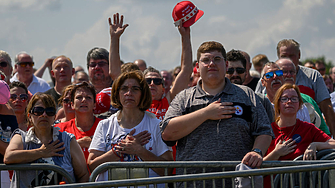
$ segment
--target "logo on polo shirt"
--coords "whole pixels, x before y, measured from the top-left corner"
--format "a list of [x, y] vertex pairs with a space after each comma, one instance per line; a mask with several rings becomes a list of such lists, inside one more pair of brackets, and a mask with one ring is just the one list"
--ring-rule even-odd
[[235, 114], [238, 115], [242, 115], [243, 113], [243, 108], [241, 106], [237, 105], [233, 106], [236, 108]]

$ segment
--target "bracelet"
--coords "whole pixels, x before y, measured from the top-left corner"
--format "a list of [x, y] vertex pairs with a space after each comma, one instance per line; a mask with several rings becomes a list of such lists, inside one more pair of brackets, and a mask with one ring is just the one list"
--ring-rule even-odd
[[116, 151], [115, 146], [114, 144], [112, 150], [115, 155], [120, 158], [123, 158], [123, 154], [120, 154], [120, 153]]

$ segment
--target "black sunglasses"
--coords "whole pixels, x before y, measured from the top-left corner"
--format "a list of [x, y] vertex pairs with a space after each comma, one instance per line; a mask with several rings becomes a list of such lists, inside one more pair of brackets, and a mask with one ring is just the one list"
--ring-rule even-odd
[[20, 99], [23, 103], [24, 102], [28, 99], [28, 95], [26, 94], [20, 94], [19, 96], [15, 94], [11, 94], [10, 97], [10, 99], [14, 101], [15, 100], [19, 98], [19, 101]]
[[3, 67], [7, 67], [8, 63], [3, 61], [4, 62], [0, 62], [0, 66]]
[[65, 98], [63, 99], [63, 103], [68, 104], [72, 101], [69, 100], [71, 99]]
[[237, 69], [232, 68], [228, 68], [227, 73], [228, 74], [234, 74], [235, 69], [237, 73], [240, 74], [244, 73], [246, 70], [247, 69], [240, 67], [235, 68]]
[[34, 114], [36, 116], [41, 116], [45, 111], [47, 115], [50, 116], [54, 116], [56, 113], [56, 109], [53, 107], [49, 107], [45, 108], [41, 107], [34, 107], [31, 111], [30, 113]]
[[145, 79], [149, 86], [152, 82], [152, 80], [154, 84], [157, 85], [161, 85], [163, 80], [160, 78], [145, 78]]
[[18, 65], [20, 65], [22, 67], [26, 67], [28, 64], [31, 68], [32, 67], [34, 66], [34, 62], [19, 62]]

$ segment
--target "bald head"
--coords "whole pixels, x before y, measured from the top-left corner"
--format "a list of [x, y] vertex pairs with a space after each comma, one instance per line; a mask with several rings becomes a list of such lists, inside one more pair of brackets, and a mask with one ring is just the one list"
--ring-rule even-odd
[[276, 63], [283, 72], [284, 83], [286, 83], [295, 84], [296, 78], [296, 68], [292, 60], [288, 58], [281, 58], [277, 60]]
[[135, 64], [139, 67], [142, 72], [146, 69], [147, 69], [147, 66], [144, 60], [140, 59], [138, 59], [134, 61], [134, 65]]

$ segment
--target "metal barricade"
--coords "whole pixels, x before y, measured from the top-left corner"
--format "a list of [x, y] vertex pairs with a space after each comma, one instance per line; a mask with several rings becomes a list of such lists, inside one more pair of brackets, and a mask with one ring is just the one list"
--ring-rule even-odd
[[[111, 162], [103, 164], [96, 168], [91, 174], [90, 181], [94, 181], [98, 174], [107, 170], [121, 168], [130, 169], [127, 173], [131, 179], [115, 180], [100, 182], [95, 182], [75, 184], [68, 184], [65, 186], [60, 185], [58, 186], [49, 186], [52, 187], [102, 187], [135, 186], [143, 185], [146, 186], [152, 184], [151, 187], [154, 187], [158, 184], [166, 183], [165, 184], [167, 188], [167, 183], [172, 183], [175, 188], [177, 183], [191, 182], [191, 187], [198, 187], [195, 182], [198, 181], [202, 182], [205, 181], [211, 181], [227, 179], [233, 181], [237, 177], [248, 177], [278, 174], [282, 174], [279, 180], [279, 184], [275, 185], [273, 176], [271, 176], [271, 183], [273, 187], [284, 187], [284, 181], [283, 174], [287, 173], [291, 174], [296, 173], [310, 172], [310, 174], [314, 171], [330, 170], [335, 169], [335, 165], [334, 161], [324, 161], [265, 161], [262, 165], [263, 169], [257, 169], [241, 171], [225, 171], [225, 168], [234, 167], [241, 162], [239, 161], [222, 161], [218, 162], [214, 161], [210, 162], [204, 161], [197, 161], [189, 162], [191, 161], [173, 162]], [[190, 174], [171, 176], [167, 176], [148, 178], [147, 173], [147, 168], [160, 168], [191, 168], [195, 167], [204, 169], [213, 167], [222, 168], [222, 172], [201, 173], [197, 174]], [[135, 168], [139, 168], [146, 169], [144, 170], [146, 178], [133, 179], [136, 175], [132, 175], [130, 170]], [[311, 183], [321, 185], [324, 178], [319, 177], [315, 180], [307, 180], [310, 181], [319, 181]], [[291, 185], [291, 187], [294, 187], [291, 180], [287, 185]], [[332, 183], [329, 187], [335, 187]], [[222, 187], [225, 187], [224, 182]], [[108, 177], [112, 178], [113, 176]], [[251, 180], [253, 182], [252, 177]]]
[[[35, 177], [35, 178], [37, 181], [35, 181], [37, 184], [38, 180], [38, 171], [45, 170], [50, 170], [56, 172], [55, 174], [54, 183], [57, 184], [56, 182], [58, 182], [58, 175], [60, 175], [66, 179], [68, 183], [74, 183], [75, 181], [75, 179], [67, 172], [62, 168], [58, 166], [50, 164], [42, 163], [33, 163], [29, 164], [16, 164], [10, 165], [0, 164], [0, 171], [8, 170], [23, 171], [35, 171], [36, 176]], [[18, 180], [17, 183], [18, 181], [17, 187], [20, 187], [19, 183], [21, 178], [25, 178], [23, 177], [17, 176]], [[1, 175], [0, 177], [0, 183], [1, 181]]]

